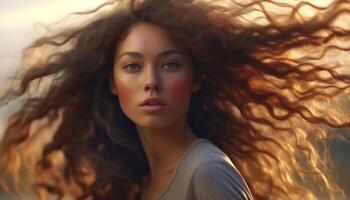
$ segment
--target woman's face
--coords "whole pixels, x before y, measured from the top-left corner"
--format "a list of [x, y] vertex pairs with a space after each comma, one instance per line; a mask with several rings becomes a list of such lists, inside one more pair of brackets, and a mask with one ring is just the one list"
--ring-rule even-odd
[[156, 25], [144, 22], [140, 22], [132, 26], [125, 39], [120, 42], [116, 48], [114, 68], [113, 75], [114, 79], [111, 85], [111, 89], [114, 94], [118, 96], [121, 108], [128, 118], [134, 122], [138, 127], [160, 129], [180, 125], [186, 121], [189, 104], [192, 92], [197, 90], [199, 86], [193, 84], [193, 70], [191, 60], [184, 50], [182, 50], [164, 29]]

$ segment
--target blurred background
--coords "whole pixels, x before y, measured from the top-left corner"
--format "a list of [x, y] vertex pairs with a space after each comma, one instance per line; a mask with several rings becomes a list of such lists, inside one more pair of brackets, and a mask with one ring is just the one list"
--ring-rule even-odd
[[[12, 76], [19, 67], [21, 62], [21, 57], [23, 49], [42, 33], [43, 27], [57, 22], [63, 19], [69, 14], [74, 12], [90, 10], [105, 2], [105, 0], [85, 0], [81, 1], [75, 0], [0, 0], [0, 88]], [[0, 139], [2, 138], [3, 126], [4, 121], [8, 115], [16, 109], [16, 105], [12, 103], [12, 104], [0, 108]], [[4, 192], [0, 188], [0, 200], [7, 200], [11, 198], [5, 196]], [[37, 198], [26, 196], [22, 199], [38, 199]]]
[[[103, 0], [86, 0], [82, 1], [64, 0], [0, 0], [0, 81], [0, 85], [3, 85], [9, 77], [11, 77], [19, 67], [21, 55], [24, 48], [39, 35], [38, 24], [49, 25], [62, 19], [69, 13], [91, 9], [96, 7], [106, 1]], [[346, 191], [349, 199], [350, 199], [350, 145], [344, 142], [331, 142], [330, 145], [331, 149], [339, 176], [337, 178]], [[0, 108], [0, 139], [2, 132], [4, 120], [9, 114], [16, 109], [16, 105], [8, 105]], [[0, 189], [0, 200], [8, 199]]]
[[[18, 69], [23, 49], [30, 44], [31, 41], [38, 37], [44, 26], [53, 24], [61, 20], [69, 14], [74, 12], [83, 11], [95, 8], [99, 5], [105, 2], [105, 0], [86, 0], [82, 1], [62, 0], [0, 0], [0, 78], [0, 86]], [[0, 123], [2, 124], [6, 115], [14, 109], [9, 106], [0, 109]]]

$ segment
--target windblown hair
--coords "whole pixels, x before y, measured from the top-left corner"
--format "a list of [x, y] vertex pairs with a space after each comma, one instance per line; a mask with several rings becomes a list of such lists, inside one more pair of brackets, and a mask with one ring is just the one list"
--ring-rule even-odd
[[115, 47], [126, 35], [131, 26], [138, 22], [154, 23], [162, 27], [192, 55], [195, 78], [203, 83], [201, 89], [192, 95], [188, 117], [189, 124], [198, 137], [209, 139], [227, 154], [242, 174], [256, 199], [334, 199], [345, 198], [332, 173], [332, 166], [326, 157], [325, 141], [336, 137], [335, 130], [345, 130], [349, 128], [349, 117], [338, 108], [346, 97], [350, 82], [350, 76], [343, 67], [349, 67], [350, 61], [341, 62], [333, 58], [349, 51], [350, 28], [338, 21], [350, 12], [350, 2], [346, 0], [336, 0], [323, 7], [300, 1], [294, 5], [271, 0], [234, 1], [156, 0], [131, 1], [109, 2], [92, 11], [78, 14], [83, 15], [99, 13], [87, 22], [38, 39], [24, 51], [24, 71], [19, 72], [15, 83], [0, 99], [1, 105], [17, 99], [21, 107], [8, 120], [1, 143], [0, 170], [1, 183], [4, 189], [11, 191], [10, 185], [30, 184], [42, 200], [46, 198], [49, 193], [61, 198], [70, 196], [76, 199], [136, 199], [140, 197], [140, 188], [143, 178], [149, 171], [149, 165], [134, 125], [122, 112], [117, 97], [110, 92], [110, 81], [112, 77]]

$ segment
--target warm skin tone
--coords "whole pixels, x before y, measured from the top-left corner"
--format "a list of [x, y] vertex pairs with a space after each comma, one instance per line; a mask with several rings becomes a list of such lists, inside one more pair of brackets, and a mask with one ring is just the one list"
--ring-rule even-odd
[[[171, 179], [176, 163], [192, 143], [197, 138], [190, 128], [187, 122], [187, 114], [192, 93], [198, 90], [200, 86], [199, 83], [194, 84], [193, 77], [193, 68], [191, 60], [188, 55], [171, 37], [165, 30], [156, 25], [144, 22], [140, 22], [132, 26], [124, 40], [119, 43], [116, 48], [113, 81], [111, 85], [112, 93], [117, 95], [123, 112], [134, 122], [150, 165], [150, 173], [145, 184], [146, 190], [144, 194], [144, 200], [155, 199], [165, 190]], [[139, 105], [146, 99], [155, 97], [160, 99], [165, 105], [155, 112], [149, 112]]]

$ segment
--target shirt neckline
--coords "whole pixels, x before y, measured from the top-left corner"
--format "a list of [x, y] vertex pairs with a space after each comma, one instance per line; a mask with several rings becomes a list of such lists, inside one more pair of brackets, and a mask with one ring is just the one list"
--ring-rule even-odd
[[169, 183], [168, 184], [165, 190], [161, 193], [157, 199], [157, 200], [161, 200], [164, 196], [169, 190], [174, 181], [178, 171], [179, 167], [192, 149], [193, 149], [194, 146], [200, 142], [205, 141], [207, 141], [207, 139], [203, 138], [197, 138], [196, 140], [192, 142], [192, 143], [183, 154], [177, 162], [175, 166], [175, 168]]

